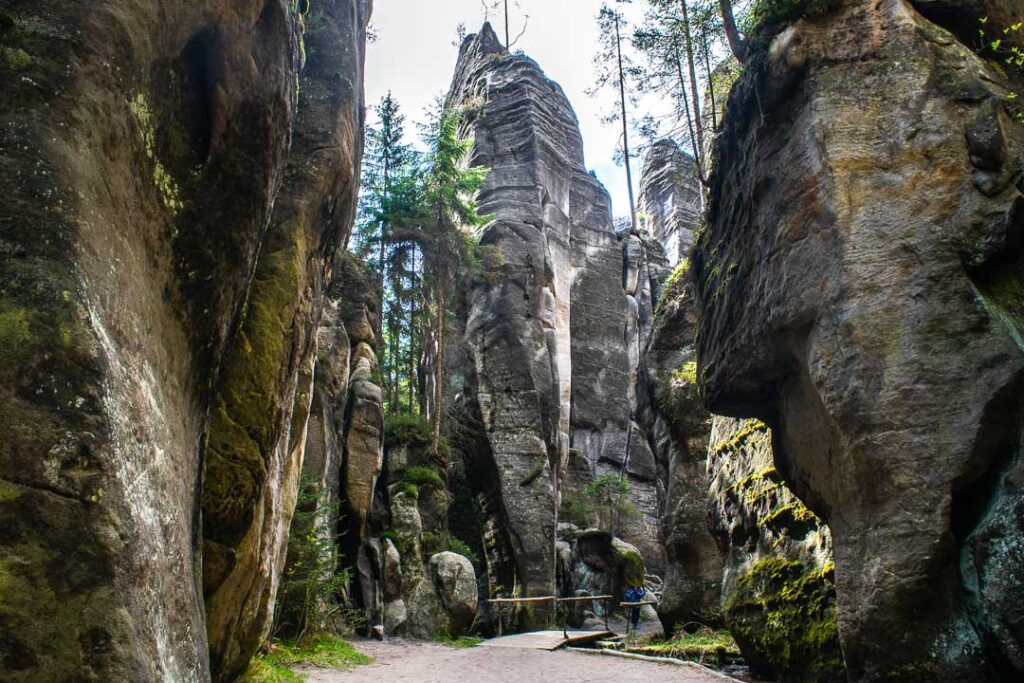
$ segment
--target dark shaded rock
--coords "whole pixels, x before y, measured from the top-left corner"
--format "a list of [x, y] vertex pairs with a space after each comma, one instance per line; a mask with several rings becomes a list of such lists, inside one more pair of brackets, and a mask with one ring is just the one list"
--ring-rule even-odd
[[726, 554], [721, 590], [722, 618], [752, 669], [763, 676], [789, 681], [843, 681], [845, 676], [837, 626], [831, 538], [828, 528], [787, 489], [774, 467], [770, 431], [761, 421], [716, 417], [706, 464], [709, 478], [708, 505], [712, 527]]
[[718, 625], [721, 583], [723, 571], [723, 555], [709, 528], [706, 501], [709, 485], [707, 458], [712, 418], [703, 405], [697, 389], [695, 335], [697, 327], [696, 304], [689, 279], [688, 262], [682, 261], [664, 285], [645, 355], [652, 405], [652, 423], [649, 428], [654, 440], [657, 459], [667, 465], [667, 483], [661, 533], [668, 558], [664, 590], [657, 610], [665, 630], [670, 633], [678, 627], [692, 622], [709, 625]]
[[700, 305], [699, 378], [713, 412], [760, 417], [772, 427], [775, 466], [794, 492], [829, 524], [833, 536], [841, 639], [851, 681], [1015, 680], [1024, 674], [1020, 608], [1024, 574], [1019, 563], [1021, 494], [1019, 480], [1024, 371], [1020, 170], [1024, 133], [1005, 94], [1021, 90], [1019, 73], [1000, 71], [956, 39], [978, 30], [972, 3], [944, 3], [956, 10], [946, 31], [900, 0], [876, 4], [848, 3], [820, 20], [786, 28], [747, 69], [733, 90], [716, 153], [709, 208], [710, 230], [699, 239], [694, 271]]

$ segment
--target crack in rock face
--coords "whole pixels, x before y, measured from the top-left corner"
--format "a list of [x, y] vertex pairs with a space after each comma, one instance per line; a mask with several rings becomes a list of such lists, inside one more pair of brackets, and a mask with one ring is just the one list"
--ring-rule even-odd
[[1024, 130], [1006, 95], [1020, 90], [1022, 78], [995, 67], [959, 41], [985, 13], [983, 3], [919, 3], [920, 9], [902, 0], [845, 4], [820, 19], [788, 27], [752, 58], [733, 91], [717, 148], [706, 230], [698, 238], [693, 267], [700, 311], [698, 374], [704, 395], [714, 413], [761, 418], [772, 428], [775, 465], [784, 480], [833, 531], [841, 642], [851, 681], [1012, 679], [1024, 675], [1020, 625], [1024, 600], [1020, 485], [1024, 365], [1024, 266], [1021, 177]]

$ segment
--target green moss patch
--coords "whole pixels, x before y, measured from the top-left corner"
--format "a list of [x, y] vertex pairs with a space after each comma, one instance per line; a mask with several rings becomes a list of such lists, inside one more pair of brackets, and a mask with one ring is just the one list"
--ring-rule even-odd
[[478, 637], [463, 636], [457, 637], [446, 634], [442, 634], [435, 637], [437, 642], [448, 647], [455, 648], [471, 648], [476, 646], [483, 642], [483, 639]]
[[709, 629], [702, 629], [694, 634], [682, 633], [668, 639], [659, 639], [636, 648], [630, 648], [631, 652], [653, 656], [668, 657], [704, 663], [713, 662], [718, 665], [722, 665], [739, 660], [741, 656], [740, 649], [732, 635], [726, 631], [716, 631]]
[[439, 471], [433, 467], [427, 466], [414, 466], [407, 469], [403, 476], [403, 482], [414, 485], [419, 489], [430, 488], [437, 490], [441, 490], [445, 489], [445, 483]]
[[724, 606], [725, 621], [748, 660], [766, 662], [785, 681], [845, 681], [845, 672], [839, 644], [835, 602], [835, 592], [831, 568], [827, 567], [820, 571], [806, 566], [801, 562], [780, 557], [770, 557], [757, 562], [737, 583], [737, 587]]

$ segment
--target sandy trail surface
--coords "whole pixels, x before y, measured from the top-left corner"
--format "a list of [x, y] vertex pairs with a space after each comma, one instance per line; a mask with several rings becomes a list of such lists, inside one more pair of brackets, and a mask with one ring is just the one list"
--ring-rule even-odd
[[313, 669], [303, 670], [310, 683], [615, 683], [636, 682], [721, 683], [730, 679], [710, 671], [665, 664], [574, 652], [484, 647], [457, 649], [431, 643], [392, 639], [386, 642], [360, 641], [354, 643], [358, 649], [374, 658], [374, 664], [345, 671]]

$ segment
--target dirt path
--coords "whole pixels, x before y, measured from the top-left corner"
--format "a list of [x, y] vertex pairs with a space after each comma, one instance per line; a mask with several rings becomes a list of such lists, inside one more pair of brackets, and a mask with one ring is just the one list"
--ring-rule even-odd
[[673, 665], [564, 651], [551, 652], [536, 650], [481, 647], [456, 649], [430, 643], [392, 639], [385, 643], [362, 641], [356, 643], [357, 648], [375, 659], [375, 663], [348, 671], [305, 670], [309, 683], [610, 683], [638, 682], [719, 683], [730, 679], [709, 671]]

